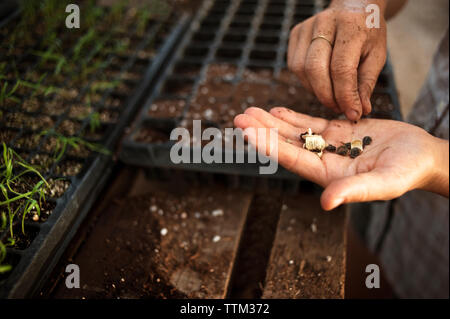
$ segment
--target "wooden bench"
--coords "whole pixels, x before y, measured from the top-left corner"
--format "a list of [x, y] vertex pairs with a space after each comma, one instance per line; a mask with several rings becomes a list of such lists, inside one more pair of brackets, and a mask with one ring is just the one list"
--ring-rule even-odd
[[[301, 191], [294, 195], [264, 193], [227, 187], [212, 180], [189, 179], [183, 172], [173, 172], [168, 181], [145, 178], [144, 172], [127, 168], [121, 170], [81, 228], [42, 295], [58, 298], [244, 298], [344, 298], [346, 213], [344, 207], [331, 212], [323, 212], [320, 208], [318, 194], [310, 191]], [[81, 289], [66, 289], [64, 282], [64, 267], [69, 263], [79, 264], [81, 275]]]

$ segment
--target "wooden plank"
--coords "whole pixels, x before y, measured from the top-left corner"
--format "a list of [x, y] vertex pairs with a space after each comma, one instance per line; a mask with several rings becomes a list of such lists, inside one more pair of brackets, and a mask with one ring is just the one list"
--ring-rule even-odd
[[263, 298], [344, 298], [346, 246], [346, 232], [347, 218], [346, 207], [342, 207], [330, 212], [325, 212], [320, 208], [319, 195], [303, 193], [294, 197], [285, 197], [270, 258], [266, 276]]
[[59, 286], [54, 297], [61, 298], [224, 298], [227, 292], [233, 265], [252, 194], [231, 190], [219, 185], [197, 185], [184, 183], [178, 178], [171, 182], [148, 181], [141, 176], [130, 182], [130, 194], [121, 198], [116, 198], [113, 206], [103, 212], [79, 253], [74, 258], [73, 263], [79, 265], [81, 274], [81, 289], [66, 289], [63, 282]]

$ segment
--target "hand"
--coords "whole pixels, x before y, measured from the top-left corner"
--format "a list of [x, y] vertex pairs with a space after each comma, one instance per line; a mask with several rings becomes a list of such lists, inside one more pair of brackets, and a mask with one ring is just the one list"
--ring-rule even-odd
[[[339, 113], [344, 113], [348, 119], [356, 121], [364, 114], [370, 113], [371, 109], [370, 97], [373, 91], [379, 74], [384, 66], [386, 58], [386, 29], [384, 17], [385, 0], [334, 0], [329, 8], [295, 26], [291, 31], [288, 50], [288, 66], [299, 78], [303, 86], [316, 95], [321, 103]], [[367, 28], [366, 23], [367, 14], [365, 10], [366, 6], [371, 3], [379, 4], [380, 10], [380, 28]], [[316, 36], [324, 36], [326, 40]]]
[[[322, 208], [329, 211], [343, 203], [393, 199], [411, 190], [419, 188], [439, 193], [448, 197], [448, 142], [434, 137], [421, 128], [405, 123], [391, 120], [363, 119], [356, 124], [347, 120], [334, 120], [330, 121], [301, 114], [285, 108], [273, 108], [269, 113], [261, 109], [252, 107], [235, 118], [235, 125], [243, 130], [249, 127], [258, 128], [278, 128], [278, 162], [289, 170], [326, 188], [321, 197]], [[298, 137], [303, 133], [310, 127], [314, 133], [322, 135], [326, 142], [337, 147], [354, 139], [362, 139], [366, 136], [372, 137], [372, 143], [364, 148], [362, 154], [354, 159], [325, 151], [321, 159], [314, 153], [304, 149]], [[265, 142], [249, 137], [249, 142], [260, 151], [269, 154], [267, 150], [258, 149]]]

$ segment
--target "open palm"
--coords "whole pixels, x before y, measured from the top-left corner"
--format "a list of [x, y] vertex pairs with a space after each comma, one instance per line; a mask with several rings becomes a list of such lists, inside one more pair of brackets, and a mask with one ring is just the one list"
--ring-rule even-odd
[[[324, 187], [325, 191], [322, 195], [321, 202], [324, 209], [329, 210], [338, 206], [343, 203], [378, 200], [388, 200], [399, 196], [410, 190], [421, 187], [429, 176], [425, 173], [433, 167], [433, 157], [428, 154], [426, 142], [431, 136], [420, 128], [406, 123], [391, 120], [363, 119], [356, 123], [346, 120], [328, 120], [312, 117], [281, 107], [273, 108], [269, 113], [261, 109], [253, 107], [246, 110], [244, 114], [238, 115], [235, 119], [235, 125], [240, 128], [245, 129], [249, 127], [258, 128], [278, 128], [278, 162], [289, 170]], [[370, 136], [373, 140], [371, 144], [365, 147], [363, 153], [354, 159], [325, 151], [321, 159], [316, 154], [303, 149], [303, 144], [299, 139], [300, 134], [304, 133], [309, 127], [315, 134], [321, 134], [327, 143], [337, 147], [354, 139], [362, 139], [366, 136]], [[258, 148], [263, 144], [255, 138], [249, 138], [249, 142]]]

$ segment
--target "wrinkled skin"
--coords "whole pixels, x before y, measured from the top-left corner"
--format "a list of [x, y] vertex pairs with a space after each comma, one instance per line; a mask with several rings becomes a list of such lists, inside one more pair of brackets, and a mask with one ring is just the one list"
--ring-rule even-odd
[[[299, 78], [303, 86], [316, 95], [321, 103], [339, 113], [344, 113], [349, 120], [357, 120], [363, 115], [369, 114], [372, 109], [370, 99], [378, 77], [385, 63], [386, 57], [386, 24], [384, 19], [385, 1], [339, 0], [334, 0], [329, 8], [297, 25], [292, 29], [289, 40], [288, 55], [288, 66]], [[369, 3], [378, 4], [380, 9], [380, 28], [367, 28], [366, 23], [366, 18], [369, 14], [364, 10]], [[325, 36], [332, 44], [323, 39], [318, 39], [310, 41], [319, 35]]]
[[[356, 123], [346, 120], [334, 120], [330, 121], [301, 114], [285, 108], [273, 108], [269, 113], [259, 108], [251, 107], [235, 118], [235, 125], [242, 129], [251, 128], [278, 128], [278, 162], [289, 170], [326, 188], [321, 197], [322, 208], [329, 211], [343, 203], [393, 199], [413, 189], [423, 189], [436, 192], [448, 197], [448, 172], [437, 172], [438, 168], [448, 167], [448, 142], [434, 137], [421, 128], [398, 121], [371, 119], [363, 119]], [[316, 154], [304, 149], [299, 139], [299, 135], [305, 132], [310, 127], [314, 133], [321, 134], [327, 143], [338, 146], [353, 139], [361, 139], [365, 136], [371, 136], [373, 142], [365, 148], [361, 155], [354, 159], [325, 151], [321, 160]], [[264, 145], [271, 146], [265, 141], [257, 140], [256, 136], [248, 136], [248, 141], [260, 151], [269, 154], [268, 148], [262, 151], [259, 146]]]

